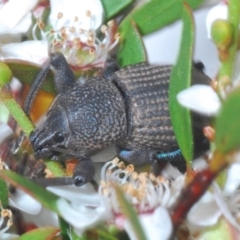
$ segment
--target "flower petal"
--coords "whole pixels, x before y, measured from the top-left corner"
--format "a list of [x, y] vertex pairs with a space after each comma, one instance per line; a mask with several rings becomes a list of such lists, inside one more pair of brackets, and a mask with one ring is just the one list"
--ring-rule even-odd
[[[81, 0], [51, 0], [51, 13], [49, 17], [50, 22], [54, 29], [59, 29], [65, 26], [76, 26], [85, 30], [95, 29], [99, 28], [102, 23], [103, 13], [103, 7], [100, 0], [87, 0], [89, 1]], [[63, 14], [61, 18], [58, 19], [59, 13]], [[74, 20], [75, 17], [77, 17], [79, 21]]]
[[[20, 21], [28, 14], [28, 19], [31, 18], [31, 14], [28, 12], [35, 7], [38, 2], [38, 0], [25, 0], [21, 1], [17, 0], [9, 0], [9, 1], [4, 4], [4, 5], [0, 10], [0, 25], [2, 25], [9, 29], [12, 29], [17, 26]], [[26, 30], [23, 32], [26, 32], [30, 26], [31, 22], [30, 22], [27, 29], [23, 29]]]
[[88, 183], [80, 187], [77, 187], [74, 185], [63, 186], [47, 187], [47, 190], [70, 201], [73, 202], [78, 202], [82, 204], [94, 206], [99, 206], [100, 202], [100, 199], [98, 194], [94, 189], [90, 183]]
[[19, 235], [7, 233], [2, 234], [0, 236], [1, 240], [9, 240], [18, 239]]
[[[156, 240], [154, 239], [168, 240], [170, 237], [172, 233], [172, 222], [169, 213], [166, 209], [162, 207], [159, 207], [155, 209], [155, 211], [151, 214], [141, 214], [139, 217], [140, 222], [143, 229], [148, 240]], [[138, 239], [133, 230], [131, 224], [127, 219], [124, 224], [124, 228], [127, 232], [131, 240], [136, 240]]]
[[236, 191], [240, 184], [240, 163], [234, 163], [228, 168], [227, 173], [227, 177], [224, 188], [223, 193], [224, 191], [224, 195], [230, 196]]
[[80, 236], [84, 230], [91, 227], [100, 222], [103, 221], [110, 219], [111, 215], [109, 211], [106, 211], [106, 207], [100, 206], [96, 208], [89, 208], [83, 205], [77, 204], [77, 205], [69, 203], [65, 199], [61, 198], [57, 201], [57, 207], [60, 213], [65, 220], [75, 228], [76, 234], [77, 232]]
[[32, 62], [32, 63], [41, 64], [48, 58], [48, 42], [46, 41], [24, 41], [26, 42], [18, 43], [12, 43], [4, 45], [1, 46], [0, 51], [0, 59], [19, 59]]
[[32, 197], [21, 190], [20, 189], [16, 189], [16, 191], [9, 199], [9, 205], [16, 208], [28, 213], [31, 214], [35, 215], [39, 213], [40, 212], [42, 207], [40, 203], [33, 198]]
[[13, 136], [13, 130], [6, 124], [2, 122], [0, 122], [0, 145], [12, 136]]
[[185, 107], [202, 114], [211, 116], [212, 115], [216, 115], [221, 107], [221, 103], [219, 98], [215, 91], [209, 86], [197, 84], [198, 85], [194, 85], [189, 88], [182, 91], [177, 95], [177, 99], [179, 103]]
[[210, 226], [216, 224], [218, 220], [221, 215], [221, 212], [215, 200], [210, 192], [206, 192], [198, 202], [194, 204], [194, 205], [189, 212], [187, 216], [187, 219], [190, 224], [197, 226]]
[[213, 195], [218, 206], [225, 218], [235, 227], [239, 230], [240, 230], [240, 226], [239, 224], [234, 217], [230, 211], [230, 210], [225, 199], [225, 198], [222, 193], [219, 187], [216, 183], [213, 183], [212, 185], [213, 191]]

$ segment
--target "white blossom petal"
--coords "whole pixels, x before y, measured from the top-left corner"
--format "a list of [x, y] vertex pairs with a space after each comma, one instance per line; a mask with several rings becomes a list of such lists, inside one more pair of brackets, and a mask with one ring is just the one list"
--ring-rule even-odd
[[228, 168], [227, 173], [227, 178], [224, 187], [223, 193], [227, 196], [231, 196], [237, 189], [240, 185], [240, 163], [234, 163]]
[[18, 239], [19, 235], [14, 234], [4, 233], [5, 234], [0, 234], [0, 236], [1, 240], [9, 240]]
[[13, 207], [21, 210], [30, 214], [36, 215], [37, 214], [40, 212], [42, 207], [40, 203], [32, 197], [21, 190], [20, 189], [16, 189], [16, 191], [14, 194], [13, 193], [9, 199], [9, 205]]
[[208, 38], [211, 39], [211, 28], [214, 21], [218, 19], [227, 19], [227, 15], [228, 9], [226, 4], [225, 3], [221, 3], [212, 8], [211, 9], [208, 14], [206, 20], [206, 26], [207, 30]]
[[42, 64], [48, 57], [48, 42], [46, 41], [24, 41], [26, 42], [18, 43], [12, 43], [0, 46], [0, 59], [18, 59], [33, 62], [31, 63]]
[[12, 136], [13, 136], [13, 130], [6, 124], [2, 122], [0, 122], [0, 145]]
[[30, 222], [34, 224], [39, 227], [52, 226], [59, 226], [59, 219], [56, 213], [51, 211], [52, 210], [47, 209], [43, 207], [42, 207], [40, 212], [37, 215], [37, 216], [30, 213], [22, 212], [24, 219], [28, 222]]
[[[76, 25], [76, 21], [73, 20], [76, 16], [78, 19], [77, 24], [78, 28], [81, 28], [87, 30], [94, 29], [98, 29], [102, 23], [103, 15], [103, 7], [100, 0], [86, 0], [88, 1], [82, 0], [51, 0], [51, 13], [49, 19], [51, 24], [54, 28], [59, 29], [62, 27], [71, 25], [74, 26]], [[64, 15], [59, 19], [57, 19], [59, 13], [61, 13]], [[90, 16], [86, 15], [90, 14]]]
[[[147, 239], [150, 240], [160, 239], [163, 240], [168, 240], [170, 237], [172, 233], [172, 222], [169, 213], [166, 209], [162, 207], [157, 207], [154, 212], [150, 214], [143, 214], [139, 215], [139, 220]], [[127, 219], [124, 223], [124, 228], [127, 232], [131, 240], [136, 240], [138, 239], [133, 230], [131, 224]]]
[[221, 106], [221, 102], [216, 92], [209, 86], [205, 85], [197, 84], [198, 85], [194, 85], [189, 88], [182, 91], [177, 95], [177, 99], [179, 103], [185, 107], [202, 114], [211, 116], [212, 115], [216, 115], [218, 112]]
[[189, 212], [187, 216], [187, 219], [190, 224], [203, 227], [204, 226], [210, 226], [216, 224], [218, 220], [221, 215], [221, 212], [213, 196], [210, 192], [206, 192], [197, 203], [194, 204], [194, 205]]
[[74, 185], [63, 186], [47, 187], [47, 190], [51, 192], [72, 202], [79, 202], [86, 205], [97, 206], [99, 205], [100, 201], [100, 199], [98, 193], [94, 190], [93, 186], [89, 183], [86, 184], [80, 187], [78, 187]]
[[78, 235], [81, 235], [84, 230], [92, 226], [93, 226], [102, 221], [105, 221], [110, 219], [111, 215], [109, 211], [106, 211], [106, 208], [102, 205], [97, 206], [99, 207], [94, 208], [90, 208], [80, 204], [80, 202], [78, 205], [70, 203], [61, 197], [57, 202], [57, 207], [62, 217], [70, 224], [74, 227], [75, 231]]
[[31, 14], [29, 11], [33, 9], [36, 5], [38, 2], [38, 0], [21, 0], [23, 1], [15, 0], [8, 0], [3, 6], [0, 10], [0, 34], [12, 33], [23, 33], [27, 31], [30, 26], [32, 21], [31, 18]]
[[239, 230], [240, 230], [240, 226], [239, 224], [234, 217], [230, 211], [229, 206], [228, 206], [224, 196], [221, 191], [219, 187], [216, 183], [213, 183], [212, 185], [213, 191], [213, 195], [218, 206], [224, 216], [233, 226]]

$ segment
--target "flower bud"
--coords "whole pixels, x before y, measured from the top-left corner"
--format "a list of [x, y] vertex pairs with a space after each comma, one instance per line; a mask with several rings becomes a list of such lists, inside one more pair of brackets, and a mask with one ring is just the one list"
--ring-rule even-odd
[[227, 20], [219, 19], [213, 22], [211, 29], [211, 36], [218, 49], [222, 50], [226, 50], [230, 45], [232, 41], [233, 35], [233, 29], [231, 23], [230, 24]]
[[10, 69], [5, 63], [1, 62], [0, 63], [0, 88], [2, 88], [5, 84], [9, 83], [12, 77], [12, 73]]

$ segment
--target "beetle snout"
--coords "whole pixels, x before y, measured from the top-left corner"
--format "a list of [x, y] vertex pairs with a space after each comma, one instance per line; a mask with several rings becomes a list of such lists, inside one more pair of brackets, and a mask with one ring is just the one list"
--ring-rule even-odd
[[52, 155], [48, 148], [48, 146], [41, 138], [38, 131], [36, 130], [31, 132], [29, 138], [31, 144], [34, 151], [34, 156], [35, 154], [36, 159], [47, 158], [51, 156]]

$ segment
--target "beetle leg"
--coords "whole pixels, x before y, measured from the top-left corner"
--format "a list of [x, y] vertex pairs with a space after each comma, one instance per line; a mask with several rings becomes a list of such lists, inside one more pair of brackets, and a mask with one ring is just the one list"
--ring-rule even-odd
[[95, 173], [95, 169], [93, 163], [90, 159], [91, 158], [85, 158], [84, 160], [80, 160], [76, 167], [75, 166], [73, 177], [67, 177], [47, 178], [36, 178], [30, 179], [37, 184], [45, 187], [50, 186], [73, 185], [71, 184], [73, 184], [77, 186], [81, 186], [94, 179], [93, 178]]
[[88, 182], [89, 182], [94, 179], [93, 178], [95, 173], [95, 168], [92, 161], [91, 162], [90, 158], [85, 158], [83, 161], [82, 158], [76, 166], [74, 170], [73, 178], [74, 180], [74, 184], [77, 186], [81, 186]]
[[120, 158], [136, 166], [146, 164], [152, 164], [155, 159], [156, 161], [157, 155], [156, 151], [152, 150], [139, 150], [141, 149], [135, 150], [120, 150], [117, 146], [117, 152]]
[[121, 159], [126, 161], [136, 166], [144, 164], [151, 164], [152, 166], [152, 172], [156, 175], [163, 169], [167, 162], [171, 164], [179, 169], [179, 171], [184, 172], [186, 171], [186, 163], [179, 149], [169, 152], [160, 152], [160, 153], [154, 150], [122, 150], [117, 147], [117, 151], [118, 155]]

